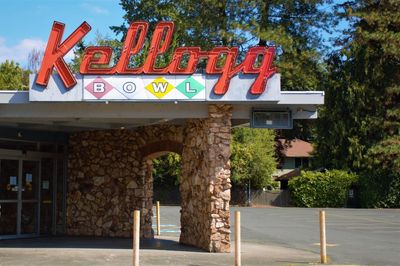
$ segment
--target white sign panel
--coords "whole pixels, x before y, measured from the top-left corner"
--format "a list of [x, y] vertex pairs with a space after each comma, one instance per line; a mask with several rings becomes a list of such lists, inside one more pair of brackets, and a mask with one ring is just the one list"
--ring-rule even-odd
[[87, 75], [76, 75], [77, 83], [75, 86], [69, 89], [65, 88], [59, 76], [55, 74], [51, 76], [47, 87], [40, 86], [35, 83], [36, 78], [35, 74], [30, 76], [30, 81], [29, 100], [32, 102], [36, 101], [47, 102], [69, 102], [92, 101], [129, 101], [152, 102], [185, 101], [216, 102], [278, 102], [281, 96], [280, 85], [280, 74], [275, 74], [269, 78], [264, 93], [257, 95], [251, 94], [250, 89], [256, 78], [256, 75], [248, 75], [240, 74], [233, 77], [230, 81], [228, 90], [222, 95], [216, 95], [214, 92], [214, 87], [220, 77], [219, 75], [192, 74], [192, 75]]
[[145, 101], [149, 100], [153, 101], [172, 100], [178, 100], [183, 101], [188, 100], [193, 101], [197, 100], [201, 101], [205, 101], [206, 97], [205, 88], [205, 79], [200, 75], [192, 75], [190, 76], [143, 76], [139, 77], [131, 76], [84, 76], [83, 81], [83, 100], [132, 100]]

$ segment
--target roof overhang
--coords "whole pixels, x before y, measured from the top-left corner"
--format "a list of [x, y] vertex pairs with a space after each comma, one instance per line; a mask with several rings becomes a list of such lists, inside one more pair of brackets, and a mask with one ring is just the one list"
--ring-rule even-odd
[[[143, 95], [141, 100], [129, 99], [119, 99], [114, 96], [91, 99], [85, 98], [84, 79], [78, 79], [78, 83], [74, 89], [68, 90], [62, 87], [57, 77], [52, 77], [47, 88], [41, 87], [33, 84], [34, 76], [31, 80], [31, 89], [27, 91], [0, 91], [0, 127], [7, 127], [68, 132], [87, 130], [102, 129], [132, 128], [156, 124], [183, 124], [186, 119], [208, 117], [208, 104], [231, 104], [233, 108], [232, 121], [233, 126], [249, 123], [253, 108], [260, 108], [273, 111], [290, 111], [293, 119], [317, 119], [317, 106], [324, 104], [324, 91], [280, 91], [280, 75], [276, 74], [268, 81], [266, 91], [263, 95], [257, 97], [247, 94], [248, 84], [253, 81], [247, 77], [233, 77], [227, 94], [220, 96], [212, 95], [213, 77], [205, 77], [204, 98], [191, 98], [145, 99]], [[155, 77], [145, 77], [150, 80]]]

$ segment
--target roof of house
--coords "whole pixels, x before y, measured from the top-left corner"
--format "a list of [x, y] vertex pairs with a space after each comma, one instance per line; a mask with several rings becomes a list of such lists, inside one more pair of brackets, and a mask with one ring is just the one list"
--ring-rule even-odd
[[281, 152], [284, 157], [309, 157], [313, 156], [311, 155], [313, 151], [313, 147], [311, 143], [298, 139], [289, 140], [285, 139], [279, 139], [279, 143], [281, 148]]
[[274, 180], [276, 181], [289, 180], [292, 178], [300, 175], [300, 169], [298, 168], [294, 169], [277, 169], [277, 170], [273, 175]]

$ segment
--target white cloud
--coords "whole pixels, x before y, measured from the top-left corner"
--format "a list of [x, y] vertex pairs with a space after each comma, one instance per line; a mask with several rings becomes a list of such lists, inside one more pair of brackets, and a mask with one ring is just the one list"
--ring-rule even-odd
[[74, 57], [74, 49], [71, 49], [64, 57], [64, 62], [65, 60], [68, 64]]
[[[41, 51], [44, 51], [46, 47], [46, 42], [40, 39], [24, 39], [20, 42], [14, 46], [7, 46], [5, 37], [0, 37], [0, 63], [4, 62], [7, 60], [16, 62], [20, 64], [23, 68], [27, 67], [29, 53], [34, 49]], [[74, 52], [72, 48], [64, 57], [64, 59], [67, 63], [71, 61], [74, 57]]]
[[108, 14], [109, 12], [108, 10], [99, 6], [93, 5], [95, 4], [83, 3], [81, 6], [88, 11], [93, 13], [96, 14]]
[[7, 46], [5, 37], [0, 37], [0, 62], [3, 62], [7, 60], [12, 60], [19, 63], [20, 65], [24, 67], [27, 65], [28, 55], [33, 49], [38, 49], [36, 50], [44, 51], [46, 44], [43, 40], [39, 39], [24, 39], [17, 44], [13, 46]]

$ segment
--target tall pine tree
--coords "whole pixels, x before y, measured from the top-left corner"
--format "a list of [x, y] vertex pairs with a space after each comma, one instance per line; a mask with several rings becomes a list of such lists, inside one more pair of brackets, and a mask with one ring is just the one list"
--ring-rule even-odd
[[[179, 0], [169, 1], [147, 0], [121, 0], [120, 4], [126, 12], [124, 25], [111, 27], [115, 33], [124, 35], [120, 41], [123, 41], [129, 25], [132, 21], [144, 20], [150, 22], [149, 35], [144, 47], [147, 48], [156, 23], [160, 21], [174, 21], [176, 28], [170, 51], [158, 60], [159, 68], [170, 62], [173, 49], [182, 46], [199, 46], [204, 50], [209, 50], [217, 46], [237, 46], [240, 52], [239, 61], [243, 59], [246, 51], [252, 46], [275, 46], [277, 51], [275, 64], [282, 75], [282, 90], [315, 90], [322, 89], [321, 82], [324, 75], [324, 68], [322, 67], [320, 51], [323, 50], [322, 42], [318, 31], [329, 28], [328, 22], [331, 18], [324, 8], [328, 0], [225, 0], [218, 1], [212, 0]], [[254, 150], [262, 146], [252, 145], [253, 150], [249, 151], [238, 141], [242, 133], [247, 131], [237, 130], [234, 137], [233, 152], [233, 162], [245, 161], [243, 156], [252, 155], [255, 160], [268, 162], [263, 169], [249, 169], [237, 165], [234, 169], [233, 178], [239, 183], [247, 178], [254, 178], [253, 187], [261, 187], [270, 182], [269, 178], [274, 166], [274, 152], [267, 156]], [[141, 65], [147, 53], [142, 52], [131, 60], [132, 65]], [[264, 132], [265, 136], [266, 147], [274, 148], [274, 142], [270, 131]], [[250, 136], [256, 137], [263, 136], [254, 131]], [[304, 127], [304, 136], [309, 134], [308, 127]], [[245, 149], [246, 154], [238, 154]], [[205, 66], [200, 64], [200, 68]]]
[[277, 52], [275, 63], [283, 77], [282, 90], [312, 90], [321, 89], [320, 81], [323, 70], [320, 63], [321, 56], [319, 52], [323, 47], [321, 39], [318, 33], [321, 29], [329, 29], [330, 14], [322, 7], [331, 0], [251, 0], [247, 1], [237, 0], [225, 0], [221, 1], [207, 0], [202, 1], [188, 0], [163, 1], [153, 0], [142, 1], [138, 0], [121, 0], [120, 4], [126, 12], [124, 16], [125, 21], [123, 25], [110, 27], [117, 34], [122, 33], [124, 40], [129, 24], [133, 21], [144, 20], [150, 23], [149, 33], [153, 31], [157, 22], [165, 20], [175, 22], [176, 26], [171, 52], [174, 47], [183, 46], [198, 46], [206, 50], [220, 45], [229, 46], [237, 46], [242, 53], [240, 59], [243, 59], [244, 53], [250, 46], [277, 46]]
[[359, 172], [361, 176], [362, 199], [365, 206], [394, 207], [400, 207], [400, 76], [400, 2], [396, 0], [363, 0], [361, 1], [348, 1], [339, 7], [350, 23], [353, 29], [347, 37], [343, 39], [343, 49], [340, 54], [333, 55], [329, 63], [330, 75], [326, 93], [326, 103], [321, 115], [318, 132], [317, 155], [324, 166], [332, 168], [343, 168]]
[[[332, 14], [328, 6], [333, 0], [225, 0], [220, 1], [208, 0], [201, 1], [189, 0], [160, 1], [156, 0], [121, 0], [120, 4], [126, 12], [124, 25], [111, 27], [117, 34], [122, 33], [124, 38], [129, 24], [133, 21], [144, 20], [150, 23], [149, 32], [153, 31], [156, 23], [163, 20], [174, 21], [176, 25], [174, 39], [169, 53], [162, 57], [158, 61], [160, 67], [171, 61], [171, 53], [174, 47], [183, 46], [199, 46], [203, 49], [207, 50], [217, 46], [238, 46], [240, 53], [239, 61], [244, 58], [244, 53], [250, 46], [276, 46], [277, 54], [274, 62], [282, 76], [281, 85], [283, 90], [323, 90], [323, 81], [326, 73], [320, 52], [326, 50], [321, 39], [321, 30], [329, 31], [332, 27]], [[309, 139], [312, 133], [312, 123], [308, 121], [295, 121], [294, 130], [280, 132], [283, 137]], [[132, 60], [132, 65], [141, 65], [147, 53], [141, 53]], [[148, 40], [144, 47], [148, 47]]]

